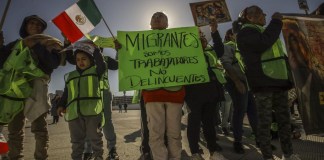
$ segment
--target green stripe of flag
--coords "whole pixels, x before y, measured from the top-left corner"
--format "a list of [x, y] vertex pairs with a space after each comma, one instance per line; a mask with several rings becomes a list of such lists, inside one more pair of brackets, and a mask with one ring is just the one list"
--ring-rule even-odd
[[92, 0], [81, 0], [77, 2], [77, 4], [82, 11], [84, 13], [94, 26], [98, 24], [100, 21], [102, 17], [100, 12], [97, 7], [94, 1]]

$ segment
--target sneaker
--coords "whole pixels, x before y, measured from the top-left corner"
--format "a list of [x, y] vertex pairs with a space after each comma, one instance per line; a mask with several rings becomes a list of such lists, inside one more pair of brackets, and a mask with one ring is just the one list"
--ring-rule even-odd
[[212, 160], [227, 160], [223, 155], [218, 152], [215, 152], [211, 153], [211, 154], [209, 159]]
[[194, 154], [192, 154], [191, 158], [190, 156], [190, 160], [204, 160], [204, 158], [200, 155], [202, 154], [196, 153]]
[[227, 128], [226, 127], [222, 127], [222, 131], [225, 136], [228, 136], [229, 134], [229, 132]]
[[145, 153], [141, 154], [141, 155], [138, 160], [153, 160], [153, 159], [150, 153]]
[[90, 160], [92, 157], [92, 153], [84, 153], [83, 156], [83, 160]]
[[119, 160], [119, 156], [116, 151], [116, 148], [112, 148], [109, 152], [108, 157], [107, 156], [106, 160]]
[[294, 154], [293, 154], [288, 157], [283, 156], [285, 155], [282, 156], [282, 160], [300, 160], [302, 159], [298, 156], [300, 155]]
[[244, 154], [245, 152], [243, 146], [241, 142], [235, 142], [233, 143], [234, 151], [239, 154]]

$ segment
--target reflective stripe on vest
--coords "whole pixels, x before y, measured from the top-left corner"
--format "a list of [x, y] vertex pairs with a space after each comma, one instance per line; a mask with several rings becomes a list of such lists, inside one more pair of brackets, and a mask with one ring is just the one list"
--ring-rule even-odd
[[102, 76], [100, 80], [100, 88], [104, 90], [109, 90], [110, 87], [109, 86], [108, 71], [106, 70], [104, 74]]
[[32, 89], [28, 82], [36, 78], [41, 77], [45, 75], [37, 66], [35, 62], [31, 56], [31, 53], [28, 47], [23, 46], [22, 40], [19, 40], [15, 45], [12, 51], [0, 70], [0, 123], [7, 123], [11, 122], [14, 117], [23, 110], [24, 106], [24, 102], [25, 98], [29, 97], [32, 91]]
[[69, 121], [77, 118], [80, 114], [84, 116], [88, 116], [97, 115], [101, 113], [103, 109], [103, 106], [101, 92], [99, 85], [99, 78], [96, 71], [96, 67], [93, 66], [82, 72], [81, 74], [77, 71], [73, 71], [65, 75], [67, 90], [68, 88], [68, 99], [66, 112], [65, 117], [66, 120]]
[[104, 56], [104, 60], [106, 63], [106, 68], [107, 68], [104, 73], [101, 77], [100, 82], [100, 88], [103, 90], [108, 90], [110, 89], [108, 75], [108, 63], [109, 59], [108, 61], [109, 57], [108, 56]]
[[223, 84], [226, 83], [226, 80], [224, 76], [224, 69], [222, 69], [216, 66], [221, 66], [221, 64], [217, 58], [215, 51], [211, 48], [210, 47], [206, 47], [206, 50], [205, 48], [204, 54], [208, 56], [208, 61], [210, 62], [208, 62], [212, 70], [215, 74], [218, 81]]
[[141, 90], [135, 90], [133, 95], [132, 102], [132, 103], [136, 103], [135, 104], [140, 102], [141, 92]]
[[45, 75], [40, 69], [36, 67], [36, 63], [31, 56], [31, 53], [28, 47], [23, 47], [22, 40], [19, 40], [14, 47], [13, 50], [5, 62], [2, 69], [0, 69], [0, 75], [4, 75], [6, 76], [1, 76], [0, 81], [0, 94], [15, 98], [27, 98], [31, 93], [32, 88], [30, 86], [28, 82], [38, 77], [42, 77]]
[[[267, 76], [272, 78], [275, 79], [280, 79], [287, 80], [288, 78], [288, 70], [285, 58], [285, 52], [282, 44], [279, 38], [272, 46], [272, 47], [263, 52], [261, 56], [261, 61], [263, 73]], [[248, 27], [257, 29], [258, 31], [262, 33], [265, 29], [261, 26], [252, 24], [244, 24], [242, 28]]]
[[224, 44], [234, 46], [235, 50], [235, 55], [234, 55], [239, 65], [242, 72], [245, 73], [245, 65], [243, 61], [242, 57], [239, 51], [236, 43], [232, 41], [229, 41]]

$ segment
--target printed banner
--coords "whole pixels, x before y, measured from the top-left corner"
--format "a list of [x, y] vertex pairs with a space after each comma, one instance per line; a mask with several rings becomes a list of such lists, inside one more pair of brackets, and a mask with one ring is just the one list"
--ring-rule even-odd
[[117, 35], [118, 39], [122, 46], [122, 48], [118, 51], [119, 61], [119, 90], [122, 91], [155, 88], [175, 86], [208, 82], [209, 78], [207, 71], [207, 67], [198, 33], [198, 27], [185, 27], [183, 28], [178, 28], [162, 30], [138, 31], [118, 31]]
[[324, 19], [322, 18], [311, 17], [303, 15], [289, 14], [291, 15], [285, 15], [283, 20], [284, 24], [282, 30], [288, 54], [288, 58], [298, 95], [300, 112], [306, 133], [308, 134], [323, 133], [324, 131], [324, 65]]
[[197, 26], [202, 26], [209, 25], [210, 20], [215, 18], [218, 23], [222, 23], [231, 21], [231, 19], [225, 0], [214, 0], [212, 1], [206, 1], [202, 2], [190, 3], [190, 5], [195, 24]]

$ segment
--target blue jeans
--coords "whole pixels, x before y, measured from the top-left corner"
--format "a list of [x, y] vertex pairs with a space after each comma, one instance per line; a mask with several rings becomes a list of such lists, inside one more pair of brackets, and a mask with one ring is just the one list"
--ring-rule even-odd
[[[256, 107], [255, 105], [254, 98], [251, 92], [250, 91], [243, 94], [240, 93], [237, 89], [233, 81], [229, 79], [227, 79], [227, 84], [226, 82], [225, 86], [229, 93], [232, 98], [233, 104], [233, 114], [232, 118], [233, 134], [235, 142], [240, 142], [242, 141], [243, 129], [243, 121], [245, 113], [247, 112], [249, 122], [251, 126], [252, 130], [252, 131], [256, 133], [257, 123]], [[247, 85], [246, 83], [242, 81], [245, 85], [247, 89]]]
[[225, 101], [222, 101], [221, 104], [220, 109], [222, 113], [221, 116], [221, 127], [224, 128], [229, 128], [229, 121], [231, 121], [231, 115], [230, 117], [231, 113], [230, 113], [232, 110], [232, 101], [231, 97], [228, 92], [225, 92]]

